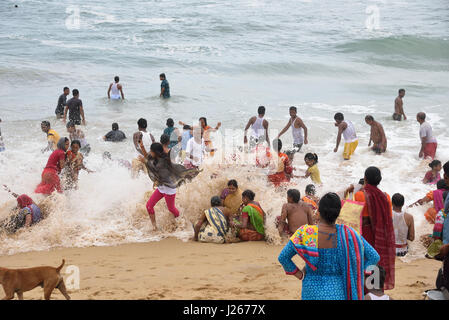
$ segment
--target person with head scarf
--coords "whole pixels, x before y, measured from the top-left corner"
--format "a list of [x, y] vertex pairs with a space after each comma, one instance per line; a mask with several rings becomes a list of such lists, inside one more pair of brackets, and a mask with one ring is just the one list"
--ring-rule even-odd
[[[335, 223], [341, 212], [341, 200], [336, 193], [328, 193], [321, 198], [319, 205], [319, 211], [320, 219], [317, 225], [303, 225], [291, 236], [287, 244], [279, 255], [278, 260], [283, 267], [287, 275], [293, 275], [302, 282], [301, 300], [364, 300], [365, 271], [376, 269], [376, 265], [379, 260], [379, 256], [375, 249], [354, 229], [345, 225]], [[301, 271], [291, 259], [297, 254], [305, 261], [306, 265]], [[377, 285], [374, 280], [374, 288]]]
[[5, 230], [10, 233], [15, 233], [19, 229], [25, 227], [29, 227], [34, 224], [39, 222], [42, 217], [40, 209], [29, 196], [25, 194], [19, 195], [13, 193], [11, 194], [17, 198], [17, 203], [18, 213], [11, 216], [8, 222], [3, 222], [2, 225]]
[[376, 250], [380, 256], [380, 260], [378, 264], [386, 270], [385, 290], [390, 290], [394, 288], [395, 278], [395, 259], [396, 255], [394, 229], [392, 211], [392, 203], [389, 195], [378, 188], [382, 178], [380, 170], [376, 167], [370, 167], [366, 169], [364, 180], [365, 184], [363, 190], [355, 193], [355, 201], [361, 202], [365, 204], [362, 214], [362, 224], [360, 229], [362, 235]]
[[66, 162], [66, 153], [69, 147], [70, 140], [66, 137], [63, 137], [58, 141], [57, 148], [50, 156], [44, 169], [42, 173], [42, 180], [40, 184], [35, 188], [35, 193], [39, 193], [49, 195], [56, 190], [60, 193], [62, 192], [59, 175], [61, 171], [65, 166]]

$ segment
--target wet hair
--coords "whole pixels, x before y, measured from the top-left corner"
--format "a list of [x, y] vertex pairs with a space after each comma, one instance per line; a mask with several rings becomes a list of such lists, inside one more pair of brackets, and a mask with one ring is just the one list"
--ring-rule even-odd
[[139, 128], [147, 129], [145, 128], [147, 128], [147, 120], [143, 118], [140, 118], [137, 122]]
[[403, 195], [399, 193], [395, 193], [392, 197], [392, 204], [397, 207], [402, 207], [404, 205], [405, 201], [405, 200]]
[[79, 95], [79, 90], [77, 89], [73, 89], [72, 91], [72, 95], [75, 96]]
[[366, 121], [374, 121], [374, 117], [370, 115], [367, 115], [365, 118]]
[[442, 179], [438, 181], [436, 187], [437, 185], [437, 189], [445, 189], [447, 190], [448, 188], [444, 179]]
[[258, 109], [258, 114], [260, 115], [264, 115], [266, 110], [264, 106], [259, 106]]
[[77, 144], [81, 149], [81, 144], [79, 140], [74, 140], [71, 142], [71, 146], [74, 146], [72, 145]]
[[174, 125], [174, 120], [172, 118], [168, 118], [166, 122], [167, 127], [173, 127]]
[[114, 79], [115, 82], [119, 82], [119, 76], [115, 76]]
[[160, 76], [161, 77], [165, 79], [166, 79], [165, 73], [161, 73]]
[[111, 153], [107, 151], [106, 150], [103, 154], [103, 159], [107, 159], [111, 160], [112, 158]]
[[185, 130], [191, 130], [192, 129], [190, 125], [184, 125], [183, 128]]
[[67, 141], [68, 143], [69, 139], [67, 137], [64, 137], [60, 138], [57, 144], [57, 148], [64, 151], [68, 151], [67, 150], [65, 145]]
[[255, 193], [253, 191], [249, 190], [245, 190], [242, 194], [242, 197], [245, 197], [252, 201], [255, 199]]
[[233, 180], [229, 180], [227, 184], [227, 186], [235, 186], [233, 187], [238, 188], [238, 184], [236, 180], [232, 179]]
[[426, 114], [424, 112], [420, 112], [417, 114], [417, 118], [421, 120], [425, 120], [426, 118]]
[[69, 90], [69, 88], [68, 87], [64, 87], [63, 90], [64, 91]]
[[48, 121], [42, 121], [41, 124], [41, 126], [49, 127], [50, 129], [50, 122]]
[[334, 120], [336, 120], [343, 121], [344, 119], [344, 115], [341, 113], [336, 113], [334, 116]]
[[207, 119], [205, 117], [201, 117], [200, 116], [199, 121], [203, 120], [204, 121], [204, 125], [207, 126]]
[[316, 191], [316, 189], [315, 185], [311, 184], [310, 184], [306, 186], [305, 190], [306, 194], [308, 194], [315, 195]]
[[433, 160], [429, 165], [430, 168], [432, 169], [438, 166], [439, 165], [441, 165], [441, 161], [437, 160]]
[[405, 89], [402, 88], [398, 90], [398, 93], [405, 92]]
[[117, 131], [119, 128], [119, 127], [118, 123], [113, 123], [112, 125], [112, 129], [113, 131]]
[[72, 121], [68, 121], [70, 122], [67, 122], [66, 126], [67, 128], [74, 127], [75, 127], [75, 123]]
[[448, 177], [449, 175], [449, 161], [445, 163], [443, 167], [444, 171], [444, 172]]
[[314, 164], [318, 163], [318, 157], [315, 153], [311, 154], [313, 153], [307, 153], [304, 158], [305, 161], [308, 160], [314, 161]]
[[289, 109], [289, 111], [293, 111], [292, 110], [296, 112], [297, 112], [297, 108], [295, 106], [291, 106]]
[[445, 192], [444, 190], [442, 197], [443, 195], [443, 200], [446, 201], [447, 195], [448, 197], [449, 192], [447, 189]]
[[301, 197], [300, 192], [299, 190], [295, 189], [289, 189], [287, 192], [287, 196], [292, 199], [294, 203], [299, 203]]
[[372, 166], [368, 168], [367, 168], [365, 172], [365, 179], [366, 183], [374, 186], [378, 186], [380, 183], [382, 179], [381, 172], [377, 167]]
[[330, 192], [324, 195], [321, 199], [319, 205], [319, 210], [320, 216], [326, 223], [330, 224], [334, 224], [338, 217], [340, 213], [341, 207], [341, 200], [339, 196], [335, 193]]
[[218, 196], [213, 196], [211, 199], [211, 206], [213, 207], [220, 206], [222, 203], [221, 198]]
[[364, 185], [365, 181], [365, 179], [363, 178], [359, 180], [358, 184], [363, 185]]
[[172, 166], [170, 156], [164, 153], [164, 150], [162, 144], [160, 143], [154, 142], [150, 147], [150, 151], [154, 153], [156, 156], [156, 158], [150, 158], [155, 161], [154, 162], [156, 165], [158, 161], [160, 159], [166, 159], [169, 167], [171, 168]]
[[377, 266], [377, 267], [379, 271], [379, 284], [380, 288], [378, 289], [383, 289], [384, 287], [385, 280], [386, 276], [386, 272], [384, 268], [382, 266], [378, 265]]
[[274, 150], [278, 152], [280, 152], [282, 148], [282, 141], [279, 139], [274, 139], [272, 143], [273, 147]]
[[162, 134], [160, 138], [160, 143], [163, 145], [169, 144], [170, 142], [170, 136], [169, 136], [166, 134]]

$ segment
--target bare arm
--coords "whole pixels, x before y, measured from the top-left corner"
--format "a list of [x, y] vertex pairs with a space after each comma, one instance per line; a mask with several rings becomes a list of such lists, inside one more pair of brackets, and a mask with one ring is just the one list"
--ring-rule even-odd
[[414, 222], [413, 216], [409, 215], [411, 214], [406, 213], [406, 217], [409, 219], [407, 219], [408, 231], [407, 239], [411, 241], [414, 241], [415, 237], [415, 233]]
[[68, 106], [65, 106], [64, 111], [63, 121], [65, 124], [67, 115], [68, 110]]
[[108, 97], [109, 100], [110, 98], [110, 93], [112, 85], [112, 82], [109, 86], [107, 93]]
[[205, 214], [203, 212], [202, 214], [196, 225], [194, 227], [194, 240], [197, 241], [198, 241], [198, 235], [202, 225], [205, 222], [206, 218]]
[[133, 138], [133, 142], [136, 150], [143, 155], [142, 151], [140, 149], [139, 142], [141, 141], [142, 137], [142, 133], [140, 132], [136, 132], [135, 134], [134, 132]]
[[288, 129], [290, 125], [291, 121], [291, 119], [290, 119], [287, 124], [281, 131], [278, 135], [277, 138], [278, 138], [284, 134]]
[[84, 110], [82, 104], [80, 107], [80, 112], [82, 119], [83, 126], [84, 125], [86, 125], [85, 120]]
[[124, 96], [123, 89], [122, 91], [122, 86], [120, 85], [118, 85], [118, 90], [119, 88], [123, 101], [125, 99]]
[[284, 204], [282, 207], [281, 216], [279, 221], [278, 230], [281, 235], [283, 233], [284, 227], [286, 223], [287, 215], [287, 204]]
[[268, 146], [269, 148], [270, 146], [270, 142], [268, 134], [268, 128], [269, 124], [268, 121], [264, 120], [263, 125], [263, 126], [265, 130], [265, 136]]
[[347, 124], [345, 123], [341, 123], [338, 127], [338, 132], [336, 144], [336, 149], [335, 147], [334, 152], [337, 152], [338, 150], [339, 145], [341, 141], [341, 136], [343, 132], [347, 127]]
[[155, 138], [154, 137], [150, 132], [150, 137], [152, 141], [152, 143], [155, 143]]
[[244, 134], [244, 144], [247, 144], [248, 143], [247, 138], [247, 132], [251, 125], [255, 122], [256, 118], [257, 117], [251, 117], [248, 122], [246, 126], [245, 125]]
[[301, 127], [304, 131], [304, 144], [308, 144], [308, 130], [301, 118], [298, 117], [296, 121], [297, 122], [298, 122], [300, 129]]

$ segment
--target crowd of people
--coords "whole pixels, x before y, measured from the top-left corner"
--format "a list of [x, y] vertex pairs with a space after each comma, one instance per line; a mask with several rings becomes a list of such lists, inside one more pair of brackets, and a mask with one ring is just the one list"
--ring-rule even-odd
[[[293, 275], [302, 281], [302, 299], [389, 299], [384, 290], [393, 290], [395, 283], [395, 257], [408, 254], [408, 241], [414, 241], [415, 236], [413, 216], [404, 210], [404, 197], [397, 192], [392, 197], [378, 188], [382, 178], [381, 171], [376, 167], [367, 168], [362, 180], [346, 189], [345, 195], [353, 194], [352, 199], [342, 199], [335, 193], [328, 193], [318, 198], [315, 186], [322, 186], [317, 153], [305, 153], [304, 161], [308, 168], [303, 175], [294, 175], [293, 158], [308, 141], [309, 132], [303, 120], [297, 116], [297, 107], [289, 107], [290, 119], [274, 140], [270, 141], [268, 134], [269, 122], [265, 118], [266, 107], [260, 106], [256, 116], [251, 117], [244, 129], [244, 150], [257, 154], [254, 166], [268, 169], [267, 182], [278, 192], [285, 192], [292, 178], [310, 179], [312, 183], [308, 185], [302, 198], [299, 190], [292, 188], [286, 191], [286, 201], [275, 223], [280, 235], [289, 239], [278, 259], [288, 275]], [[210, 134], [220, 129], [220, 122], [214, 127], [209, 126], [206, 117], [200, 117], [198, 123], [190, 124], [179, 121], [182, 130], [175, 127], [173, 118], [166, 119], [166, 127], [158, 142], [149, 130], [147, 120], [141, 117], [137, 122], [137, 130], [133, 135], [135, 156], [131, 163], [124, 159], [114, 160], [130, 169], [133, 179], [143, 172], [153, 181], [153, 190], [147, 202], [146, 207], [153, 229], [158, 230], [154, 206], [164, 197], [169, 212], [178, 220], [180, 212], [176, 206], [177, 187], [198, 175], [206, 158], [213, 157], [216, 150]], [[41, 128], [46, 135], [47, 145], [41, 152], [52, 151], [42, 173], [41, 182], [33, 192], [46, 195], [71, 189], [76, 189], [80, 170], [91, 172], [84, 164], [84, 159], [92, 150], [82, 130], [75, 126], [86, 125], [84, 108], [77, 89], [72, 90], [73, 97], [67, 101], [70, 89], [65, 86], [54, 113], [66, 123], [68, 137], [62, 137], [52, 128], [49, 121], [42, 121]], [[221, 193], [211, 196], [210, 205], [193, 225], [195, 241], [221, 243], [239, 241], [262, 241], [266, 238], [267, 215], [252, 189], [240, 190], [237, 179], [231, 179]], [[434, 242], [440, 241], [439, 249], [444, 253], [449, 243], [449, 220], [445, 217], [449, 206], [449, 162], [443, 165], [444, 179], [440, 178], [441, 162], [434, 160], [437, 144], [425, 114], [421, 111], [415, 118], [420, 124], [421, 147], [418, 156], [433, 160], [423, 180], [427, 184], [436, 184], [437, 189], [415, 203], [417, 206], [433, 200], [434, 206], [425, 213], [426, 219], [435, 226], [432, 236]], [[39, 207], [26, 195], [10, 193], [16, 197], [19, 211], [7, 224], [14, 231], [37, 223], [42, 219]], [[338, 112], [334, 114], [335, 125], [338, 129], [334, 152], [338, 151], [343, 135], [344, 143], [343, 160], [349, 160], [356, 150], [359, 142], [354, 124]], [[387, 151], [387, 139], [383, 126], [370, 115], [366, 115], [365, 122], [371, 129], [368, 146], [378, 155]], [[359, 207], [360, 226], [356, 228], [336, 222], [351, 204]], [[125, 99], [118, 75], [109, 86], [107, 93], [109, 99]], [[406, 120], [402, 100], [406, 91], [401, 89], [395, 101], [394, 121]], [[102, 138], [106, 141], [118, 142], [126, 140], [126, 136], [114, 122], [111, 130]], [[291, 128], [293, 140], [292, 150], [282, 151], [283, 145], [280, 137]], [[367, 289], [365, 279], [368, 269], [381, 280], [379, 285]], [[170, 98], [170, 90], [165, 74], [161, 74], [161, 98]], [[301, 271], [291, 259], [297, 253], [306, 263]], [[111, 154], [107, 152], [102, 157], [112, 160]], [[0, 151], [2, 151], [2, 142], [0, 134]], [[439, 250], [433, 257], [441, 255]], [[64, 178], [61, 185], [61, 174]]]

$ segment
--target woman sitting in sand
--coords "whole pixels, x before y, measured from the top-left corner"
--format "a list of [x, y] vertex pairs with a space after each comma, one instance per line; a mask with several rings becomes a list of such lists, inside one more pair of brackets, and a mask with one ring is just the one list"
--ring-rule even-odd
[[234, 220], [229, 223], [238, 229], [238, 237], [243, 241], [259, 241], [264, 240], [265, 236], [264, 224], [266, 215], [258, 202], [254, 201], [255, 195], [253, 191], [249, 190], [245, 190], [242, 194], [243, 209], [242, 210], [241, 215], [237, 221]]
[[449, 190], [444, 180], [442, 179], [437, 182], [437, 190], [431, 191], [423, 198], [417, 201], [408, 207], [411, 207], [417, 205], [422, 205], [429, 202], [433, 201], [434, 206], [430, 208], [426, 211], [424, 215], [426, 219], [429, 223], [434, 224], [437, 213], [444, 207], [443, 195], [444, 191]]
[[[364, 300], [364, 271], [371, 265], [376, 265], [379, 260], [379, 256], [372, 246], [354, 229], [344, 225], [335, 224], [341, 209], [341, 201], [338, 195], [334, 193], [328, 193], [321, 198], [319, 205], [320, 221], [318, 225], [305, 225], [299, 228], [291, 238], [278, 257], [287, 275], [293, 275], [303, 282], [301, 300]], [[300, 271], [291, 259], [298, 253], [307, 265]]]
[[2, 227], [0, 228], [5, 230], [9, 233], [14, 233], [21, 228], [25, 227], [29, 227], [34, 224], [38, 223], [42, 217], [40, 208], [38, 207], [30, 197], [24, 194], [20, 195], [11, 192], [12, 195], [17, 198], [17, 207], [19, 212], [10, 217], [9, 221], [5, 221], [1, 223]]
[[229, 230], [229, 226], [228, 221], [231, 215], [231, 211], [225, 207], [222, 206], [222, 202], [219, 196], [215, 196], [211, 198], [211, 208], [204, 211], [197, 223], [194, 227], [194, 240], [196, 241], [214, 243], [220, 243], [220, 244], [225, 242], [225, 237]]
[[223, 206], [230, 210], [232, 215], [237, 215], [241, 209], [242, 191], [239, 189], [237, 181], [232, 179], [228, 181], [227, 186], [222, 192], [220, 197], [223, 201]]
[[42, 180], [40, 184], [35, 188], [35, 193], [41, 193], [46, 195], [50, 195], [54, 191], [62, 192], [59, 175], [60, 171], [65, 167], [66, 161], [66, 152], [69, 147], [69, 139], [65, 137], [59, 140], [57, 144], [57, 149], [51, 154], [45, 167], [42, 173]]

